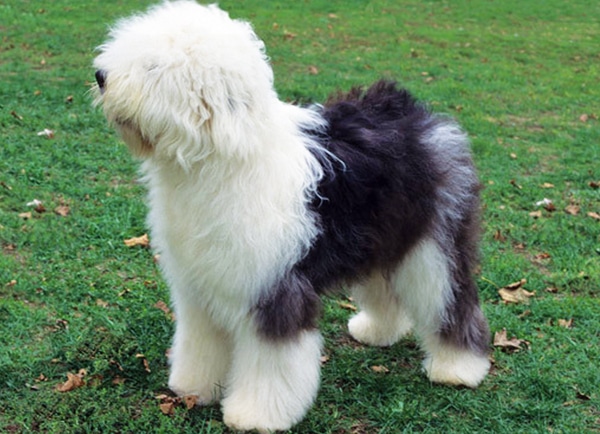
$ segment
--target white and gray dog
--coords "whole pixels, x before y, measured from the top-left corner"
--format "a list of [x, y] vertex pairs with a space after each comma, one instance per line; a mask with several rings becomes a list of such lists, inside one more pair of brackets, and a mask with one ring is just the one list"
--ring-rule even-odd
[[153, 245], [160, 254], [160, 265], [170, 288], [177, 323], [170, 359], [169, 387], [179, 395], [196, 395], [201, 405], [220, 400], [225, 423], [234, 429], [268, 431], [288, 429], [303, 418], [318, 392], [322, 339], [317, 329], [321, 294], [347, 285], [361, 310], [348, 322], [349, 333], [361, 343], [389, 347], [414, 329], [426, 355], [423, 365], [428, 377], [435, 382], [476, 387], [489, 371], [489, 330], [481, 310], [472, 272], [477, 260], [479, 185], [465, 133], [452, 120], [432, 114], [407, 92], [388, 80], [332, 97], [325, 105], [303, 108], [280, 101], [273, 87], [273, 74], [263, 44], [247, 22], [232, 19], [215, 5], [205, 6], [186, 0], [161, 3], [142, 14], [118, 21], [96, 59], [96, 101], [142, 165], [144, 179], [149, 191], [149, 223]]

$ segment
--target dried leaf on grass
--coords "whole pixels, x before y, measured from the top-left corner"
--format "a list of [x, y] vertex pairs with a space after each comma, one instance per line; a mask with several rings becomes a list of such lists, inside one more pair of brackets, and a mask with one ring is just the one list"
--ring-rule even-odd
[[67, 381], [64, 383], [57, 386], [56, 390], [60, 392], [69, 392], [85, 385], [84, 378], [88, 372], [84, 369], [80, 369], [78, 373], [76, 374], [71, 373], [67, 373]]
[[175, 316], [174, 314], [165, 302], [161, 300], [160, 300], [154, 304], [154, 307], [160, 310], [166, 314], [170, 319], [174, 321], [175, 320]]
[[574, 204], [571, 204], [566, 206], [564, 211], [568, 214], [571, 215], [575, 216], [578, 215], [580, 211], [580, 207], [579, 206]]
[[520, 281], [512, 283], [502, 288], [500, 288], [498, 292], [500, 296], [505, 303], [529, 303], [529, 299], [535, 295], [535, 292], [528, 291], [523, 287], [527, 281], [525, 279], [521, 279]]
[[508, 351], [518, 351], [523, 349], [521, 345], [525, 345], [529, 348], [529, 342], [515, 337], [508, 339], [507, 334], [507, 330], [503, 328], [503, 330], [495, 333], [494, 338], [493, 345], [500, 348], [504, 349]]
[[559, 326], [564, 328], [571, 329], [573, 325], [573, 319], [571, 318], [567, 320], [565, 319], [558, 319], [558, 324]]
[[357, 307], [354, 305], [350, 303], [341, 301], [338, 301], [338, 305], [344, 309], [355, 311], [357, 310]]
[[55, 133], [53, 130], [47, 128], [43, 130], [38, 132], [37, 135], [39, 136], [43, 136], [49, 139], [51, 139], [54, 137]]
[[589, 212], [588, 211], [587, 216], [593, 218], [595, 220], [596, 220], [600, 221], [600, 214], [599, 214], [595, 212]]
[[46, 212], [46, 208], [45, 207], [41, 201], [37, 199], [33, 199], [33, 200], [27, 203], [26, 206], [29, 207], [33, 207], [34, 211], [38, 213], [42, 213]]
[[136, 358], [141, 360], [143, 364], [144, 368], [147, 373], [150, 373], [151, 371], [148, 360], [146, 358], [144, 354], [139, 353], [135, 355]]
[[159, 402], [159, 407], [162, 413], [169, 416], [173, 415], [176, 407], [182, 404], [190, 411], [198, 402], [198, 397], [194, 395], [189, 395], [182, 397], [184, 398], [171, 396], [165, 394], [162, 394], [155, 397]]
[[70, 212], [70, 207], [67, 205], [63, 205], [65, 204], [57, 206], [54, 210], [55, 214], [60, 215], [58, 216], [67, 217]]
[[134, 246], [148, 247], [149, 245], [149, 238], [147, 234], [143, 234], [142, 236], [132, 238], [124, 240], [124, 244], [128, 247], [136, 247]]
[[388, 373], [389, 371], [390, 370], [386, 367], [382, 365], [377, 365], [375, 366], [371, 366], [371, 370], [377, 373]]

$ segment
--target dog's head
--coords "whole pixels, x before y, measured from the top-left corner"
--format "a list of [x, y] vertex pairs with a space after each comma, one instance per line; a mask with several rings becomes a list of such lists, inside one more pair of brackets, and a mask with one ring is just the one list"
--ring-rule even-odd
[[249, 136], [258, 128], [274, 97], [272, 71], [264, 52], [264, 45], [247, 22], [232, 19], [215, 5], [205, 6], [186, 0], [162, 3], [143, 14], [121, 20], [111, 29], [108, 41], [98, 48], [100, 53], [95, 60], [97, 86], [95, 103], [102, 106], [107, 118], [118, 129], [134, 155], [142, 157], [156, 156], [176, 159], [185, 166], [216, 152], [228, 157], [243, 156], [252, 152]]

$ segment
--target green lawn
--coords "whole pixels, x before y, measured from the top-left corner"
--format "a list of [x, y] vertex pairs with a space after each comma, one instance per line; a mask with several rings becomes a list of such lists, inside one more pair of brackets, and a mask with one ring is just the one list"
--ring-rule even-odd
[[[344, 325], [352, 312], [345, 297], [327, 299], [322, 326], [327, 344], [321, 390], [315, 406], [293, 433], [544, 433], [600, 432], [600, 28], [600, 1], [458, 0], [454, 1], [362, 0], [241, 1], [225, 0], [219, 3], [234, 16], [251, 20], [265, 42], [275, 70], [277, 90], [282, 98], [299, 102], [322, 101], [333, 91], [393, 76], [436, 110], [455, 116], [470, 134], [484, 189], [483, 261], [478, 281], [491, 329], [521, 339], [519, 351], [495, 347], [492, 373], [477, 390], [432, 385], [420, 370], [420, 352], [411, 337], [386, 350], [367, 348], [350, 340]], [[104, 40], [108, 26], [116, 18], [144, 8], [149, 2], [4, 0], [0, 10], [0, 433], [32, 433], [226, 432], [218, 406], [188, 410], [179, 402], [168, 416], [161, 411], [159, 395], [168, 394], [166, 354], [174, 325], [167, 309], [168, 291], [147, 248], [126, 246], [123, 240], [145, 234], [144, 189], [136, 182], [137, 166], [91, 101], [88, 91], [93, 75], [94, 48]], [[526, 303], [504, 304], [497, 290], [525, 278], [524, 288], [534, 293]], [[85, 384], [66, 393], [56, 390], [83, 369]], [[52, 137], [38, 133], [52, 129]], [[535, 205], [547, 198], [552, 204]]]

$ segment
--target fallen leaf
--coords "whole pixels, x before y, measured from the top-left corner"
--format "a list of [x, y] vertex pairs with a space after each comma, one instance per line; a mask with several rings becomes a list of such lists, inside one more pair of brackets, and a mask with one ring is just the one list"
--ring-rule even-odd
[[158, 405], [161, 411], [164, 415], [166, 415], [170, 416], [174, 414], [174, 410], [175, 404], [173, 401], [167, 401]]
[[32, 213], [30, 212], [24, 212], [26, 213], [22, 213], [18, 214], [19, 217], [25, 220], [31, 219], [32, 217]]
[[149, 363], [145, 357], [145, 356], [146, 355], [139, 353], [135, 355], [135, 357], [142, 360], [143, 365], [146, 372], [150, 373], [151, 371], [149, 364]]
[[503, 242], [506, 241], [506, 238], [502, 233], [500, 229], [497, 229], [494, 234], [493, 239], [494, 237], [494, 240]]
[[43, 130], [38, 132], [37, 135], [39, 136], [43, 136], [47, 138], [52, 139], [54, 136], [54, 131], [46, 128], [46, 129]]
[[517, 159], [517, 154], [515, 153], [510, 153], [510, 158], [513, 159]]
[[188, 395], [183, 397], [183, 400], [187, 409], [190, 410], [195, 407], [198, 402], [198, 396], [194, 395]]
[[97, 299], [96, 301], [96, 305], [99, 307], [106, 308], [108, 307], [108, 302], [105, 301], [101, 299]]
[[323, 364], [327, 363], [329, 361], [330, 357], [326, 355], [324, 355], [320, 357], [320, 363]]
[[527, 304], [529, 302], [529, 298], [535, 295], [535, 292], [531, 292], [524, 289], [523, 286], [526, 282], [526, 279], [521, 279], [520, 281], [512, 283], [502, 288], [500, 288], [498, 292], [500, 296], [505, 303], [523, 303]]
[[545, 198], [543, 200], [536, 202], [536, 204], [535, 205], [539, 207], [541, 206], [548, 211], [551, 212], [556, 210], [556, 208], [551, 199]]
[[56, 390], [60, 392], [68, 392], [76, 389], [83, 386], [85, 384], [83, 379], [87, 373], [85, 369], [81, 369], [77, 374], [67, 373], [67, 381], [64, 383], [58, 386]]
[[382, 365], [377, 365], [375, 366], [371, 366], [371, 370], [377, 373], [388, 373], [389, 371], [390, 370], [386, 367]]
[[588, 121], [589, 117], [587, 114], [582, 114], [579, 118], [580, 121], [585, 123], [586, 122]]
[[541, 187], [545, 189], [550, 189], [555, 187], [554, 184], [553, 184], [546, 182], [542, 184]]
[[344, 309], [355, 311], [357, 310], [357, 307], [352, 304], [345, 302], [340, 301], [339, 300], [338, 305]]
[[308, 70], [309, 74], [313, 75], [317, 75], [319, 72], [318, 68], [316, 66], [312, 65], [308, 67]]
[[567, 214], [575, 216], [579, 214], [580, 210], [580, 208], [579, 206], [574, 204], [570, 204], [565, 207], [565, 211]]
[[595, 212], [588, 212], [587, 215], [592, 218], [600, 221], [600, 214], [599, 214]]
[[590, 181], [589, 184], [590, 187], [594, 189], [596, 189], [600, 188], [600, 181]]
[[534, 260], [537, 261], [541, 261], [552, 258], [550, 257], [552, 256], [548, 253], [544, 252], [537, 254], [534, 256]]
[[530, 216], [536, 219], [542, 217], [542, 213], [539, 209], [538, 211], [534, 211], [529, 213], [529, 217]]
[[567, 320], [563, 319], [558, 319], [558, 324], [561, 328], [562, 327], [569, 329], [572, 328], [573, 323], [573, 319], [572, 318]]
[[160, 310], [166, 314], [170, 319], [174, 321], [175, 320], [175, 316], [174, 314], [165, 302], [161, 300], [160, 300], [154, 304], [154, 307]]
[[13, 111], [10, 112], [11, 116], [12, 116], [18, 120], [22, 121], [23, 119], [23, 117], [21, 116], [13, 110]]
[[518, 189], [522, 189], [523, 187], [521, 185], [517, 184], [516, 180], [512, 179], [509, 182], [510, 184]]
[[26, 206], [29, 207], [33, 207], [34, 211], [39, 212], [37, 213], [42, 213], [46, 212], [46, 208], [45, 207], [41, 201], [37, 199], [33, 199], [33, 200], [27, 203]]
[[70, 209], [68, 205], [60, 205], [54, 209], [55, 214], [60, 215], [58, 216], [66, 217], [70, 213]]
[[124, 244], [128, 247], [140, 246], [144, 247], [148, 247], [149, 245], [149, 238], [147, 234], [143, 234], [143, 235], [139, 237], [135, 237], [128, 239], [124, 240]]
[[494, 334], [494, 338], [493, 343], [494, 346], [508, 350], [512, 350], [514, 351], [522, 349], [521, 345], [527, 342], [518, 338], [514, 337], [508, 340], [507, 334], [507, 330], [503, 328], [503, 330]]

